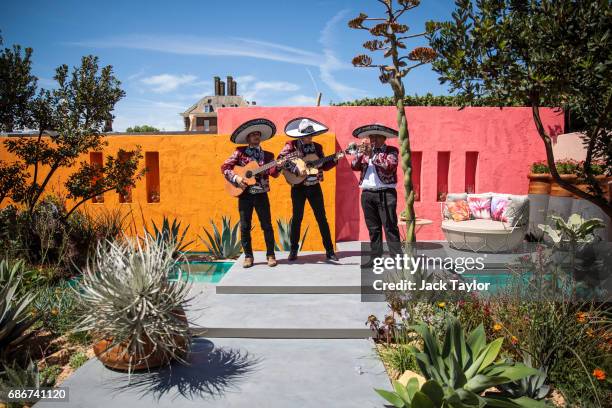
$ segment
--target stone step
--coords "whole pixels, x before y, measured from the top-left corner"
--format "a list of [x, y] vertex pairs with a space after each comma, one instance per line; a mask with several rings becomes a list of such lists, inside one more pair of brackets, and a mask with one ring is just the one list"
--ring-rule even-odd
[[354, 339], [371, 337], [371, 333], [365, 323], [370, 314], [376, 314], [381, 320], [388, 309], [384, 302], [361, 302], [361, 296], [357, 294], [224, 294], [204, 293], [196, 297], [193, 302], [194, 309], [188, 310], [188, 316], [195, 334], [212, 338], [234, 337], [247, 338], [279, 338], [308, 339], [323, 338]]
[[69, 400], [61, 404], [51, 401], [40, 401], [35, 407], [101, 408], [110, 406], [137, 408], [153, 407], [270, 408], [298, 407], [309, 408], [330, 407], [341, 408], [364, 407], [385, 407], [385, 401], [375, 392], [374, 388], [391, 389], [384, 367], [375, 354], [372, 341], [360, 339], [320, 340], [262, 339], [215, 339], [195, 338], [187, 365], [175, 364], [146, 373], [137, 372], [130, 375], [105, 368], [96, 358], [89, 360], [61, 385], [69, 388]]

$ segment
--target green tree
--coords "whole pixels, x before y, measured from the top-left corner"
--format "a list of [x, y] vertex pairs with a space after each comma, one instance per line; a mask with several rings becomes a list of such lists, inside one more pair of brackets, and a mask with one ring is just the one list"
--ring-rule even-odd
[[[19, 159], [12, 165], [2, 163], [0, 169], [3, 173], [0, 195], [2, 199], [9, 196], [14, 200], [25, 205], [30, 215], [43, 195], [53, 176], [59, 169], [76, 167], [64, 184], [69, 198], [74, 200], [74, 206], [66, 213], [65, 218], [69, 217], [78, 207], [91, 198], [111, 190], [124, 193], [143, 175], [143, 171], [137, 172], [138, 163], [142, 156], [139, 146], [131, 152], [120, 150], [118, 159], [109, 155], [104, 166], [97, 166], [84, 161], [75, 166], [81, 156], [92, 151], [100, 151], [107, 144], [102, 133], [107, 120], [112, 117], [114, 106], [125, 94], [113, 73], [112, 66], [99, 67], [98, 58], [94, 56], [84, 56], [79, 67], [74, 67], [70, 74], [67, 64], [57, 68], [54, 78], [58, 85], [52, 91], [41, 89], [35, 98], [31, 92], [27, 102], [15, 112], [15, 116], [23, 115], [23, 109], [29, 112], [27, 121], [17, 122], [24, 127], [37, 130], [36, 136], [24, 135], [9, 138], [4, 142], [8, 151]], [[0, 104], [10, 103], [3, 99]], [[25, 173], [26, 168], [33, 173]]]
[[159, 132], [159, 129], [156, 128], [152, 126], [148, 125], [144, 124], [146, 125], [136, 125], [132, 127], [128, 127], [125, 132], [132, 133], [142, 133]]
[[[401, 162], [404, 179], [406, 210], [406, 241], [411, 242], [416, 242], [414, 205], [415, 195], [411, 178], [412, 172], [410, 141], [404, 105], [405, 90], [402, 78], [412, 70], [433, 60], [435, 53], [431, 48], [423, 47], [417, 47], [407, 54], [402, 54], [406, 48], [405, 40], [423, 37], [436, 28], [434, 23], [428, 23], [424, 32], [413, 34], [406, 34], [409, 30], [408, 26], [399, 22], [404, 13], [420, 5], [420, 0], [397, 0], [397, 4], [392, 0], [376, 0], [384, 6], [384, 18], [371, 18], [363, 13], [348, 23], [349, 28], [367, 30], [374, 38], [364, 43], [363, 47], [373, 52], [378, 51], [384, 51], [384, 58], [390, 58], [389, 64], [373, 64], [371, 56], [365, 54], [356, 56], [352, 62], [354, 66], [378, 68], [380, 72], [380, 81], [391, 86], [393, 93], [393, 98], [397, 111], [397, 124], [399, 133]], [[367, 26], [367, 22], [375, 22]]]
[[[531, 108], [534, 124], [544, 144], [549, 168], [555, 181], [570, 192], [595, 204], [612, 218], [612, 205], [603, 197], [602, 190], [593, 176], [593, 160], [604, 160], [607, 173], [612, 171], [612, 7], [609, 0], [580, 1], [564, 0], [519, 1], [515, 0], [457, 0], [452, 22], [441, 23], [439, 30], [429, 36], [431, 46], [439, 56], [432, 66], [440, 75], [440, 82], [450, 84], [451, 92], [456, 92], [464, 104], [483, 98], [495, 99], [501, 104], [511, 100], [519, 100]], [[558, 106], [575, 113], [584, 121], [584, 141], [586, 149], [586, 158], [581, 172], [591, 187], [589, 192], [581, 191], [573, 185], [561, 179], [554, 164], [551, 129], [546, 129], [541, 121], [539, 106]]]
[[[452, 95], [435, 95], [428, 93], [424, 95], [406, 95], [404, 98], [404, 106], [439, 106], [460, 107], [463, 102], [458, 96]], [[333, 106], [395, 106], [396, 104], [393, 97], [382, 97], [366, 98], [336, 103], [332, 103]], [[499, 101], [490, 100], [486, 98], [482, 98], [471, 102], [470, 106], [500, 106]], [[521, 106], [518, 100], [502, 106]]]
[[[12, 49], [6, 48], [0, 51], [0, 131], [5, 132], [10, 132], [16, 128], [30, 127], [30, 115], [29, 102], [34, 96], [36, 91], [37, 81], [36, 77], [31, 74], [31, 62], [32, 48], [26, 48], [23, 51], [19, 45], [14, 45]], [[0, 47], [3, 44], [2, 37], [0, 37]]]

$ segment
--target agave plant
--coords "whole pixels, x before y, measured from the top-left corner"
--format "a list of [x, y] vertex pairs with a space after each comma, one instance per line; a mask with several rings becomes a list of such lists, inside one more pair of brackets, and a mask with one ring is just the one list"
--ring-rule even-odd
[[597, 218], [585, 219], [578, 214], [572, 214], [566, 222], [561, 216], [551, 215], [550, 217], [554, 224], [554, 229], [552, 226], [540, 224], [538, 226], [545, 234], [549, 236], [556, 245], [568, 244], [573, 246], [576, 245], [582, 245], [594, 242], [596, 238], [594, 231], [599, 228], [606, 227], [602, 220]]
[[24, 268], [23, 262], [17, 262], [11, 265], [8, 261], [4, 260], [0, 264], [0, 352], [4, 354], [16, 349], [28, 339], [33, 332], [28, 330], [37, 322], [38, 316], [31, 314], [30, 307], [35, 297], [34, 293], [21, 293], [22, 275]]
[[[548, 368], [545, 366], [538, 369], [538, 373], [521, 379], [517, 381], [505, 384], [501, 384], [498, 388], [508, 395], [515, 398], [524, 396], [538, 400], [544, 399], [548, 394], [550, 390], [550, 385], [546, 384]], [[531, 355], [523, 351], [523, 361], [526, 366], [533, 367]]]
[[[41, 387], [40, 376], [37, 364], [30, 360], [28, 364], [25, 368], [22, 368], [15, 363], [10, 366], [3, 364], [3, 372], [0, 373], [0, 393], [6, 395], [10, 390], [30, 388], [37, 389]], [[25, 406], [20, 404], [10, 405], [7, 406]]]
[[[290, 251], [291, 249], [290, 239], [291, 233], [291, 229], [292, 217], [288, 221], [283, 219], [277, 219], [278, 235], [279, 239], [279, 243], [275, 245], [275, 250], [282, 251]], [[300, 251], [304, 244], [308, 231], [309, 227], [307, 226], [304, 232], [300, 241], [299, 248]]]
[[374, 389], [378, 394], [385, 399], [395, 407], [400, 408], [439, 408], [449, 405], [444, 405], [444, 391], [438, 382], [431, 380], [425, 382], [420, 389], [417, 378], [411, 378], [405, 386], [395, 379], [392, 383], [394, 390], [393, 392], [379, 389]]
[[[182, 270], [176, 268], [178, 260], [173, 258], [174, 247], [159, 242], [147, 235], [141, 240], [126, 239], [98, 244], [93, 258], [89, 260], [87, 268], [82, 273], [82, 279], [75, 289], [79, 296], [81, 314], [74, 331], [90, 331], [96, 340], [107, 341], [113, 346], [120, 345], [125, 349], [130, 358], [130, 365], [138, 365], [137, 357], [132, 361], [132, 356], [146, 356], [161, 352], [165, 361], [176, 359], [185, 363], [183, 357], [189, 348], [191, 336], [187, 320], [179, 317], [191, 299], [187, 298], [191, 287], [188, 279], [181, 279]], [[178, 271], [178, 279], [170, 281], [167, 278], [170, 272]]]
[[480, 325], [466, 337], [463, 329], [457, 318], [448, 320], [446, 327], [446, 332], [443, 344], [439, 344], [436, 334], [431, 331], [427, 325], [421, 324], [414, 326], [415, 331], [423, 338], [423, 351], [412, 346], [421, 373], [429, 380], [435, 380], [443, 387], [445, 397], [448, 401], [449, 406], [474, 407], [490, 406], [509, 407], [535, 407], [546, 406], [542, 402], [526, 397], [513, 398], [504, 396], [480, 396], [485, 390], [539, 373], [539, 371], [519, 363], [512, 364], [505, 361], [496, 361], [504, 339], [500, 337], [487, 345], [483, 324]]
[[181, 253], [185, 252], [189, 245], [193, 243], [193, 241], [185, 242], [185, 235], [189, 229], [189, 225], [181, 231], [181, 223], [175, 217], [171, 224], [168, 217], [164, 216], [161, 226], [159, 227], [152, 221], [153, 229], [153, 233], [146, 232], [147, 234], [153, 236], [156, 242], [175, 248], [174, 257]]
[[213, 256], [219, 259], [228, 259], [237, 258], [241, 252], [241, 245], [238, 233], [239, 222], [231, 226], [231, 218], [223, 216], [222, 219], [222, 225], [220, 230], [212, 219], [211, 221], [212, 229], [212, 233], [205, 229], [206, 239], [198, 235], [200, 239], [206, 246]]

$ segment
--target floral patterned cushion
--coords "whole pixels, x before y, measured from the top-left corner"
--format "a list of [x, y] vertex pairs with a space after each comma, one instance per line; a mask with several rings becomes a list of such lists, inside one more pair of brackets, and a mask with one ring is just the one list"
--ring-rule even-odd
[[446, 209], [450, 217], [454, 221], [465, 221], [470, 219], [470, 208], [467, 201], [463, 200], [458, 200], [456, 201], [452, 201], [446, 202]]
[[502, 196], [493, 196], [491, 200], [491, 218], [497, 221], [508, 222], [507, 215], [507, 209], [509, 206], [510, 201], [508, 197]]
[[470, 212], [475, 219], [491, 219], [491, 196], [468, 196], [468, 203]]

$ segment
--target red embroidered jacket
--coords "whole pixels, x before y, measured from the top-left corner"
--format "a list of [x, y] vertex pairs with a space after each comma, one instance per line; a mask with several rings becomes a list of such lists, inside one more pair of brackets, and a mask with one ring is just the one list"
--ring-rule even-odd
[[[248, 146], [239, 146], [227, 160], [221, 165], [221, 172], [228, 181], [233, 183], [233, 178], [235, 174], [233, 170], [235, 166], [244, 166], [249, 162], [254, 160], [251, 156], [246, 153]], [[270, 191], [269, 182], [269, 176], [278, 177], [280, 173], [280, 170], [276, 165], [267, 171], [256, 176], [256, 184], [248, 188], [248, 193], [258, 193]], [[260, 149], [263, 154], [259, 154], [258, 164], [261, 166], [274, 160], [274, 156], [273, 153]]]
[[[287, 142], [277, 157], [281, 158], [293, 152], [298, 151], [304, 156], [312, 153], [316, 154], [319, 158], [325, 157], [323, 151], [322, 145], [315, 142], [308, 145], [305, 145], [298, 139]], [[322, 181], [323, 181], [323, 171], [328, 171], [337, 165], [337, 160], [330, 160], [322, 165], [319, 169], [316, 180], [310, 180], [307, 178], [299, 185], [314, 185]], [[294, 163], [290, 161], [288, 161], [285, 168], [297, 175], [299, 175], [298, 169]]]
[[[397, 183], [397, 172], [399, 152], [397, 148], [392, 146], [383, 145], [380, 152], [373, 155], [372, 163], [381, 182], [385, 184], [393, 184]], [[361, 185], [367, 170], [369, 163], [370, 156], [361, 153], [357, 153], [351, 162], [351, 167], [354, 171], [361, 171], [359, 185]]]

